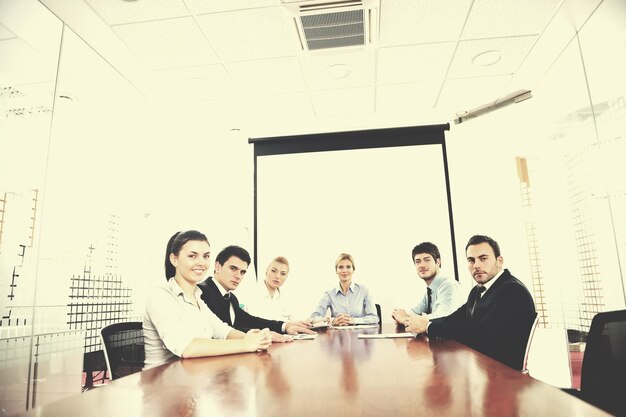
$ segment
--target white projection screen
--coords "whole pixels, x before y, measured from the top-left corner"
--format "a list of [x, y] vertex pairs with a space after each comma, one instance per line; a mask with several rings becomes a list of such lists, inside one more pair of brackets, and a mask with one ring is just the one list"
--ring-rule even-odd
[[431, 241], [440, 248], [443, 274], [456, 278], [454, 238], [445, 153], [444, 131], [449, 125], [439, 125], [328, 134], [256, 139], [249, 139], [255, 145], [255, 246], [253, 255], [259, 282], [263, 279], [268, 264], [275, 257], [284, 255], [290, 262], [290, 275], [282, 290], [282, 296], [298, 319], [308, 317], [316, 306], [324, 290], [336, 286], [338, 281], [334, 268], [335, 259], [343, 252], [353, 255], [355, 262], [354, 281], [367, 286], [375, 302], [382, 305], [383, 322], [389, 320], [393, 307], [410, 308], [424, 295], [425, 287], [415, 272], [411, 257], [411, 249], [420, 242]]

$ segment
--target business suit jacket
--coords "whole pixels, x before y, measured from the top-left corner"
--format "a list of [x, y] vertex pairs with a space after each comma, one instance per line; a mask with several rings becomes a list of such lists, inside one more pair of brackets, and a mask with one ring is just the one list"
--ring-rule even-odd
[[235, 317], [235, 323], [231, 322], [229, 305], [224, 299], [217, 286], [210, 276], [208, 279], [198, 285], [202, 291], [201, 298], [215, 315], [235, 329], [245, 332], [251, 329], [256, 328], [261, 329], [266, 327], [273, 331], [282, 333], [282, 321], [269, 320], [251, 315], [240, 308], [237, 297], [231, 292], [230, 295], [230, 303], [234, 309]]
[[511, 275], [506, 268], [502, 274], [484, 294], [478, 302], [473, 318], [469, 318], [469, 311], [475, 296], [475, 291], [470, 292], [467, 302], [452, 314], [446, 317], [433, 320], [428, 328], [428, 336], [433, 337], [442, 337], [456, 340], [467, 345], [515, 369], [522, 370], [525, 351], [532, 325], [536, 316], [535, 306], [531, 295], [523, 283]]

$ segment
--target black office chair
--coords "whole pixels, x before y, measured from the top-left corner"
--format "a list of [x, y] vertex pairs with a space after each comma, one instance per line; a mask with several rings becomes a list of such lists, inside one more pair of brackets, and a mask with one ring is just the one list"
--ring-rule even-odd
[[122, 322], [109, 325], [101, 329], [100, 334], [105, 358], [110, 378], [112, 380], [141, 371], [144, 365], [144, 342], [142, 326], [142, 322], [136, 321], [130, 322]]
[[383, 326], [382, 325], [382, 315], [381, 308], [380, 304], [375, 304], [376, 309], [378, 317], [379, 317], [379, 325]]
[[581, 390], [564, 390], [604, 410], [617, 416], [626, 416], [626, 310], [597, 313], [592, 321], [587, 339], [581, 373]]

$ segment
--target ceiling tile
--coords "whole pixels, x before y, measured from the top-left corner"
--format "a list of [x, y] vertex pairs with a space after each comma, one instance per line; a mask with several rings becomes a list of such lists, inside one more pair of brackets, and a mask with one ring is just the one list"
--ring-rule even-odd
[[251, 97], [242, 100], [244, 111], [242, 113], [248, 115], [253, 118], [262, 119], [272, 118], [278, 121], [286, 118], [290, 120], [301, 118], [308, 118], [314, 116], [311, 101], [307, 93], [292, 93], [287, 94]]
[[397, 47], [383, 48], [379, 49], [378, 56], [377, 81], [378, 85], [413, 82], [419, 81], [434, 80], [440, 81], [444, 79], [456, 46], [456, 42], [441, 43]]
[[180, 17], [190, 15], [182, 0], [151, 0], [129, 1], [93, 0], [85, 0], [105, 22], [111, 25], [162, 19]]
[[475, 0], [462, 35], [462, 39], [491, 38], [495, 37], [540, 34], [556, 11], [562, 0]]
[[337, 51], [321, 53], [314, 53], [303, 55], [300, 58], [305, 78], [309, 89], [314, 90], [369, 86], [374, 85], [375, 81], [375, 73], [374, 52], [371, 48], [366, 50], [359, 48], [360, 49], [349, 51]]
[[300, 68], [298, 61], [295, 57], [289, 57], [255, 61], [235, 62], [226, 64], [227, 69], [236, 84], [245, 95], [262, 95], [306, 91], [306, 86]]
[[441, 86], [441, 82], [422, 82], [418, 83], [413, 83], [378, 86], [376, 96], [376, 113], [395, 113], [399, 112], [406, 113], [415, 113], [421, 110], [425, 110], [432, 109], [435, 105]]
[[512, 74], [516, 71], [532, 47], [538, 36], [530, 36], [514, 37], [461, 41], [454, 56], [447, 78], [459, 78], [494, 75]]
[[208, 39], [214, 47], [216, 52], [223, 62], [276, 57], [293, 56], [300, 49], [297, 32], [291, 20], [279, 6], [270, 8], [203, 15], [197, 16], [197, 20]]
[[415, 43], [429, 43], [458, 40], [472, 0], [440, 0], [436, 1], [426, 0], [381, 0], [380, 25], [380, 45], [385, 46], [405, 45]]
[[249, 9], [272, 6], [281, 6], [281, 0], [184, 0], [192, 13], [197, 14], [211, 13], [227, 11]]
[[180, 18], [115, 26], [111, 28], [131, 50], [149, 67], [153, 69], [160, 69], [210, 64], [218, 62], [217, 58], [191, 17]]
[[311, 97], [314, 107], [317, 116], [333, 116], [357, 114], [368, 114], [374, 112], [374, 87], [362, 87], [360, 88], [353, 88], [333, 90], [315, 91], [311, 92]]
[[494, 101], [511, 91], [504, 91], [512, 76], [490, 76], [492, 77], [471, 78], [450, 80], [446, 80], [437, 104], [437, 108], [448, 109], [452, 117], [457, 112], [464, 111], [468, 111], [487, 103]]
[[19, 38], [13, 38], [0, 41], [0, 57], [11, 57], [11, 59], [0, 59], [0, 87], [54, 80], [56, 76], [57, 60], [54, 60], [35, 50], [27, 43]]
[[174, 94], [181, 94], [186, 97], [197, 98], [204, 98], [217, 99], [232, 98], [238, 96], [238, 91], [235, 86], [223, 65], [217, 63], [216, 65], [160, 70], [156, 72], [157, 77], [163, 81], [163, 84], [169, 86]]

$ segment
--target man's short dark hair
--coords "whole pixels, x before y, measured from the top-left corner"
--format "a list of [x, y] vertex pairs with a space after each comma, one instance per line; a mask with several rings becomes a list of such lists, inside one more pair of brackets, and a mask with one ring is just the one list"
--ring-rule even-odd
[[416, 255], [422, 253], [427, 253], [431, 255], [435, 261], [439, 260], [441, 265], [441, 259], [439, 250], [436, 245], [430, 242], [422, 242], [414, 247], [412, 251], [412, 259], [413, 261]]
[[240, 259], [250, 265], [251, 261], [251, 257], [247, 250], [241, 247], [234, 245], [230, 245], [221, 250], [218, 254], [216, 258], [216, 262], [223, 266], [227, 260], [234, 256]]
[[483, 243], [488, 243], [493, 250], [494, 254], [496, 258], [500, 256], [500, 248], [497, 242], [491, 238], [487, 236], [483, 235], [473, 235], [469, 240], [465, 248], [466, 253], [469, 246], [476, 245]]

